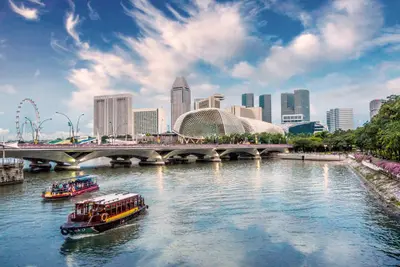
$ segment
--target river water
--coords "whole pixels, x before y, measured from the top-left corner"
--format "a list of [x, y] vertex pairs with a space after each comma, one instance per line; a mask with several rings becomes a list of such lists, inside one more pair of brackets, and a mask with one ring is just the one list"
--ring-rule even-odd
[[[399, 220], [390, 216], [363, 185], [358, 176], [344, 165], [336, 163], [261, 160], [167, 166], [159, 167], [138, 167], [115, 169], [106, 168], [86, 169], [82, 173], [93, 173], [99, 176], [100, 191], [71, 200], [43, 204], [40, 197], [41, 191], [54, 181], [73, 175], [73, 172], [26, 174], [26, 181], [21, 185], [0, 187], [0, 266], [217, 266], [396, 266], [400, 264], [400, 227]], [[149, 207], [148, 213], [133, 221], [130, 225], [97, 235], [74, 240], [66, 239], [59, 233], [59, 226], [65, 221], [76, 200], [113, 192], [120, 190], [142, 193]]]

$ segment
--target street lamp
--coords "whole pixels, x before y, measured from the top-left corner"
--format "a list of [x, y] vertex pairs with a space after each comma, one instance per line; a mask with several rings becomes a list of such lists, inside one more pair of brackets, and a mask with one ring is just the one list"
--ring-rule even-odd
[[76, 127], [76, 134], [78, 137], [79, 129], [80, 131], [79, 126], [80, 118], [85, 114], [81, 113], [83, 114], [79, 115]]
[[34, 124], [31, 119], [30, 119], [27, 117], [25, 117], [26, 121], [28, 121], [30, 123], [32, 134], [32, 141], [35, 142], [35, 131]]
[[52, 118], [48, 118], [48, 119], [43, 120], [35, 130], [36, 136], [34, 142], [36, 144], [38, 143], [39, 139], [39, 133], [42, 128], [41, 126], [44, 122], [52, 120]]
[[69, 117], [65, 114], [60, 112], [56, 112], [56, 114], [62, 115], [68, 119], [69, 123], [69, 125], [72, 129], [72, 137], [71, 142], [74, 143], [75, 143], [75, 136], [73, 124]]

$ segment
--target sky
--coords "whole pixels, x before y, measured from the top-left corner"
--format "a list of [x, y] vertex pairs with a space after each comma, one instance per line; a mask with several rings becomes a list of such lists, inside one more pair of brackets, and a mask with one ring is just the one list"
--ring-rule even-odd
[[24, 123], [23, 116], [35, 120], [34, 108], [28, 102], [20, 103], [24, 98], [30, 98], [37, 104], [41, 120], [52, 118], [43, 124], [42, 136], [50, 138], [57, 136], [67, 137], [68, 127], [66, 118], [55, 113], [62, 112], [68, 115], [75, 124], [79, 115], [84, 113], [80, 121], [80, 133], [91, 134], [93, 122], [93, 96], [117, 93], [133, 93], [133, 108], [163, 107], [170, 116], [170, 88], [176, 76], [185, 76], [192, 90], [192, 99], [219, 93], [226, 95], [222, 106], [241, 105], [241, 93], [254, 93], [256, 106], [260, 94], [272, 94], [272, 123], [280, 123], [280, 94], [302, 88], [310, 90], [311, 120], [325, 122], [326, 111], [332, 108], [354, 108], [355, 126], [360, 126], [369, 119], [369, 101], [400, 93], [400, 41], [400, 0], [243, 0], [239, 1], [221, 0], [126, 0], [116, 1], [94, 0], [1, 0], [0, 5], [0, 136], [16, 138], [16, 112], [20, 105], [20, 124]]

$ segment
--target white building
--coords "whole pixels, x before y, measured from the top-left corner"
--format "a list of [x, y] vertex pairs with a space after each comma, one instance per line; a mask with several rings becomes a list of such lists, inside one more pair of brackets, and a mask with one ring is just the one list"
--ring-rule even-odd
[[162, 108], [145, 108], [141, 109], [132, 109], [133, 127], [133, 135], [142, 134], [158, 134], [165, 133], [167, 129], [166, 128], [166, 122], [165, 113]]
[[385, 100], [381, 99], [375, 99], [370, 102], [370, 116], [371, 120], [375, 115], [377, 115], [383, 103], [385, 103]]
[[289, 123], [299, 123], [304, 122], [304, 115], [302, 114], [290, 114], [286, 115], [282, 115], [281, 122], [282, 120], [282, 124]]
[[327, 124], [329, 131], [333, 133], [334, 132], [339, 129], [344, 130], [354, 129], [353, 109], [351, 108], [336, 108], [328, 111], [327, 112]]
[[221, 107], [221, 103], [220, 102], [224, 100], [224, 96], [221, 94], [215, 94], [207, 98], [197, 99], [195, 99], [194, 104], [194, 110], [202, 109], [207, 108], [219, 108]]
[[225, 110], [233, 114], [238, 117], [240, 117], [258, 120], [262, 120], [262, 108], [260, 107], [251, 107], [247, 108], [243, 106], [232, 106], [230, 107]]
[[132, 135], [132, 94], [118, 94], [114, 95], [94, 96], [94, 115], [93, 132], [95, 136], [99, 135], [101, 136], [108, 135], [106, 136], [113, 135], [115, 136], [120, 135]]

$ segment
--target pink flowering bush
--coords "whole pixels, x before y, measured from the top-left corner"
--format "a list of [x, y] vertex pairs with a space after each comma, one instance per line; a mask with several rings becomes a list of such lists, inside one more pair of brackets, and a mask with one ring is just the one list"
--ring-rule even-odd
[[356, 153], [358, 154], [354, 154], [354, 156], [357, 162], [365, 161], [369, 162], [370, 161], [374, 164], [382, 169], [387, 172], [397, 177], [400, 177], [400, 163], [396, 162], [378, 159], [368, 155], [360, 154], [362, 153]]

